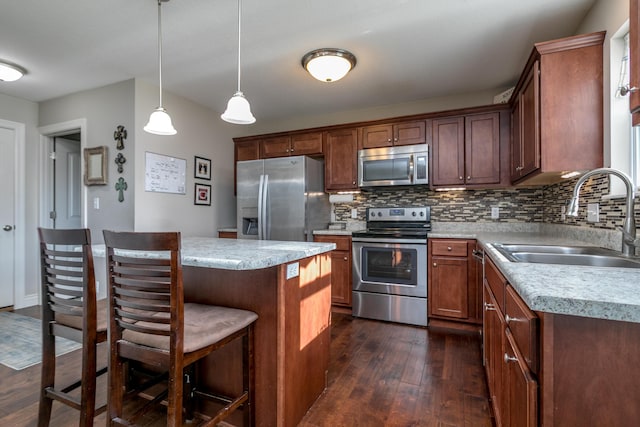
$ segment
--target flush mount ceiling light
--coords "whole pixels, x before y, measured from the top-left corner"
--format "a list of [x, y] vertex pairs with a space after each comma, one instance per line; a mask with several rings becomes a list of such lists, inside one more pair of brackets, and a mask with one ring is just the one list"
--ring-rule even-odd
[[169, 1], [170, 0], [158, 0], [158, 57], [159, 79], [159, 105], [151, 114], [148, 122], [143, 128], [146, 132], [158, 135], [175, 135], [177, 132], [173, 125], [170, 117], [162, 105], [162, 41], [161, 18], [161, 3]]
[[17, 65], [11, 64], [4, 62], [0, 62], [0, 81], [8, 82], [12, 82], [17, 80], [21, 78], [26, 72], [26, 71]]
[[304, 55], [301, 62], [303, 67], [316, 79], [325, 82], [334, 82], [339, 80], [345, 76], [349, 71], [355, 67], [357, 61], [355, 56], [346, 50], [333, 48], [322, 48], [310, 52]]
[[221, 117], [224, 121], [235, 124], [253, 124], [256, 120], [251, 112], [249, 103], [240, 89], [241, 75], [241, 0], [238, 0], [238, 63], [237, 88], [236, 92], [228, 102], [227, 108]]

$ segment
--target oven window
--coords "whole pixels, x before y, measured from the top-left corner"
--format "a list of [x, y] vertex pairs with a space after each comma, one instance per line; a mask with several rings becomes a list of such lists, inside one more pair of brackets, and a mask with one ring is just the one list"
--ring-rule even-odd
[[377, 282], [393, 284], [413, 285], [417, 285], [418, 255], [416, 249], [391, 248], [362, 247], [362, 280], [368, 282]]
[[409, 156], [404, 158], [363, 161], [363, 180], [366, 181], [394, 180], [405, 180], [409, 178], [410, 172], [410, 160]]

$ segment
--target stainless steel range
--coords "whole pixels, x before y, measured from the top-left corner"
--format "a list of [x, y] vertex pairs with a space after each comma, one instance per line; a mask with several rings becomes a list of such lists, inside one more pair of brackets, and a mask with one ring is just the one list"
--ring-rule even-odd
[[401, 207], [397, 208], [367, 208], [367, 230], [352, 233], [353, 271], [353, 316], [424, 326], [427, 326], [427, 233], [431, 230], [430, 207]]

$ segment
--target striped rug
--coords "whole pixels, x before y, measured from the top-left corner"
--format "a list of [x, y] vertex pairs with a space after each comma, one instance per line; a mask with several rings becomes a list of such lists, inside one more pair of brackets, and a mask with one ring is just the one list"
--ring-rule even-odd
[[[24, 316], [10, 312], [0, 312], [0, 363], [14, 370], [21, 370], [40, 363], [42, 351], [41, 321], [32, 317]], [[57, 356], [61, 355], [80, 348], [81, 344], [62, 338], [57, 337], [56, 340], [56, 352]]]

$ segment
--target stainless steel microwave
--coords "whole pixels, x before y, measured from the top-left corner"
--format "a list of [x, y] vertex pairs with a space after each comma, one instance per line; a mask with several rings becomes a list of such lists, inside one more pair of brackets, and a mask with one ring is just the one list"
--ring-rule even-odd
[[399, 146], [358, 150], [358, 165], [359, 187], [364, 187], [406, 185], [423, 185], [428, 184], [428, 144], [415, 145]]

